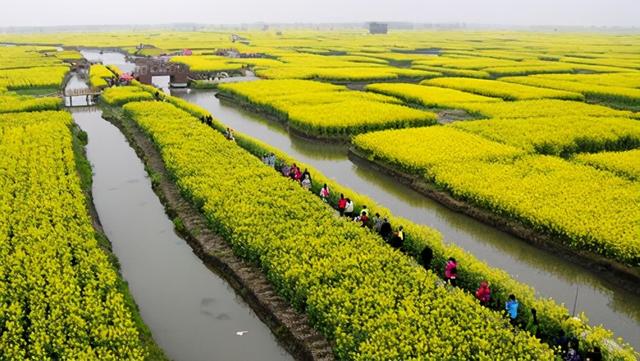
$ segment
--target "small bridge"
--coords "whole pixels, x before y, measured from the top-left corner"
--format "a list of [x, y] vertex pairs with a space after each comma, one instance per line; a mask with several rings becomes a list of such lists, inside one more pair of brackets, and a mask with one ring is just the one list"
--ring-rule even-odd
[[145, 58], [136, 60], [136, 67], [134, 73], [134, 77], [143, 83], [151, 85], [153, 76], [170, 76], [170, 85], [173, 87], [186, 87], [188, 82], [189, 70], [186, 65], [178, 63], [174, 63], [156, 59]]
[[68, 102], [69, 106], [73, 106], [73, 97], [83, 97], [84, 95], [86, 101], [86, 105], [91, 105], [92, 101], [94, 101], [97, 96], [101, 94], [101, 90], [98, 88], [80, 88], [76, 89], [65, 89], [63, 93], [65, 100], [65, 104], [67, 104], [66, 100], [68, 97]]

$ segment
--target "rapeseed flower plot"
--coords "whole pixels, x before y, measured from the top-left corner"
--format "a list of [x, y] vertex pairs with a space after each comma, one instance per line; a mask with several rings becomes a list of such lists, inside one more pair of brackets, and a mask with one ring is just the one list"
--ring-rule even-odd
[[[351, 222], [335, 217], [334, 212], [314, 195], [265, 166], [260, 161], [195, 118], [167, 103], [155, 102], [140, 102], [126, 104], [123, 109], [156, 143], [168, 169], [176, 178], [178, 186], [195, 202], [202, 205], [202, 210], [211, 223], [231, 244], [238, 255], [259, 264], [281, 294], [297, 308], [306, 310], [314, 327], [335, 342], [335, 351], [340, 359], [409, 359], [417, 357], [436, 358], [444, 354], [457, 358], [470, 358], [481, 352], [507, 358], [527, 356], [536, 359], [553, 359], [553, 354], [547, 346], [523, 332], [514, 333], [500, 314], [478, 305], [470, 294], [438, 286], [436, 276], [426, 272], [412, 260], [387, 246], [377, 237]], [[454, 349], [446, 345], [460, 345]], [[299, 201], [290, 202], [292, 196]]]
[[236, 71], [242, 69], [242, 64], [232, 63], [226, 57], [212, 56], [175, 56], [171, 58], [171, 62], [181, 63], [187, 65], [192, 72], [223, 72]]
[[153, 100], [154, 98], [153, 94], [142, 88], [137, 86], [123, 86], [119, 87], [106, 88], [100, 96], [100, 98], [110, 105], [121, 105], [128, 102], [133, 101]]
[[640, 116], [636, 113], [629, 111], [613, 109], [605, 106], [581, 102], [555, 99], [537, 99], [533, 100], [525, 100], [485, 103], [487, 102], [469, 103], [460, 103], [457, 107], [465, 110], [469, 113], [492, 118], [518, 118], [541, 117], [558, 117], [562, 116], [579, 117], [632, 117], [639, 118]]
[[29, 88], [59, 88], [61, 85], [69, 69], [68, 65], [60, 65], [58, 66], [47, 66], [22, 69], [10, 69], [0, 70], [0, 87], [4, 87], [10, 90]]
[[44, 112], [0, 114], [0, 224], [0, 305], [0, 317], [3, 326], [0, 342], [0, 356], [3, 360], [92, 359], [119, 360], [143, 360], [146, 352], [140, 341], [138, 331], [121, 290], [121, 282], [108, 256], [98, 244], [87, 210], [77, 171], [72, 145], [71, 118], [67, 112]]
[[640, 149], [616, 152], [606, 152], [591, 154], [580, 154], [574, 157], [575, 161], [589, 165], [599, 169], [607, 170], [636, 181], [640, 180]]
[[545, 77], [531, 76], [523, 77], [510, 77], [500, 78], [501, 81], [529, 86], [543, 87], [549, 89], [556, 89], [562, 91], [568, 91], [582, 94], [586, 97], [606, 101], [612, 101], [630, 105], [636, 105], [640, 104], [640, 89], [630, 88], [619, 86], [601, 85], [565, 80], [559, 80]]
[[577, 152], [596, 152], [606, 150], [623, 150], [640, 147], [640, 122], [629, 118], [589, 117], [575, 117], [560, 116], [556, 117], [505, 119], [500, 118], [467, 122], [456, 122], [449, 125], [458, 129], [474, 133], [498, 142], [515, 146], [535, 153], [566, 156]]
[[[408, 173], [419, 175], [445, 189], [456, 197], [504, 216], [521, 221], [536, 230], [554, 235], [567, 245], [576, 249], [589, 251], [633, 267], [640, 266], [640, 240], [637, 236], [640, 232], [640, 211], [637, 206], [640, 201], [640, 185], [615, 175], [555, 157], [536, 155], [526, 155], [526, 151], [502, 144], [446, 126], [377, 132], [357, 136], [353, 142], [363, 152], [373, 159], [385, 161]], [[500, 125], [507, 121], [524, 122], [528, 120], [500, 120]], [[525, 143], [514, 135], [513, 143]], [[508, 126], [504, 125], [505, 132], [510, 135]], [[474, 127], [475, 122], [469, 122], [468, 127]], [[621, 119], [628, 122], [633, 120]]]
[[583, 100], [584, 96], [580, 93], [518, 84], [515, 84], [502, 81], [481, 79], [463, 78], [438, 78], [420, 82], [425, 85], [437, 86], [456, 89], [486, 96], [499, 97], [508, 100], [541, 99], [546, 98], [576, 100]]
[[456, 108], [462, 103], [485, 103], [502, 102], [500, 98], [487, 97], [475, 94], [452, 89], [431, 86], [401, 83], [378, 83], [367, 85], [364, 89], [374, 92], [394, 96], [405, 100], [411, 103], [414, 103], [429, 107]]
[[33, 111], [56, 110], [62, 108], [62, 102], [60, 98], [54, 97], [42, 97], [38, 98], [27, 96], [14, 95], [10, 93], [0, 93], [0, 113], [9, 113], [16, 112]]
[[218, 87], [223, 94], [231, 94], [259, 107], [263, 111], [277, 116], [288, 123], [290, 127], [307, 135], [330, 138], [348, 138], [355, 134], [373, 130], [428, 125], [435, 123], [437, 117], [432, 113], [400, 105], [396, 98], [380, 95], [348, 90], [346, 87], [305, 80], [265, 80], [242, 83], [222, 84]]
[[94, 64], [90, 66], [89, 75], [89, 79], [91, 86], [101, 88], [107, 87], [108, 85], [106, 79], [113, 78], [116, 76], [107, 67], [101, 64]]

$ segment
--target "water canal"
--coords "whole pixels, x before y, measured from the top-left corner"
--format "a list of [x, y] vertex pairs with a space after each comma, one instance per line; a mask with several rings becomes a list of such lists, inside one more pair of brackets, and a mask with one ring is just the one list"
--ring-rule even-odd
[[93, 195], [96, 208], [105, 231], [120, 262], [122, 273], [140, 309], [142, 318], [151, 330], [155, 340], [171, 359], [200, 361], [205, 360], [294, 360], [281, 346], [269, 329], [224, 280], [206, 267], [186, 242], [175, 234], [174, 226], [153, 190], [143, 164], [118, 128], [102, 118], [101, 111], [96, 108], [72, 109], [73, 120], [88, 134], [87, 156], [93, 168]]

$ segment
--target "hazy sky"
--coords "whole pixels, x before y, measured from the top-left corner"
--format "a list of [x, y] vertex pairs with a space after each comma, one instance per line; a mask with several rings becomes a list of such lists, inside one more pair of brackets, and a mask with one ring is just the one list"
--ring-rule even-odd
[[460, 22], [480, 24], [523, 25], [571, 25], [640, 26], [640, 0], [417, 0], [224, 0], [157, 0], [0, 0], [0, 26], [92, 25], [107, 24], [151, 24], [185, 22], [217, 24], [231, 24], [247, 22], [355, 22], [377, 20], [386, 21], [433, 22]]

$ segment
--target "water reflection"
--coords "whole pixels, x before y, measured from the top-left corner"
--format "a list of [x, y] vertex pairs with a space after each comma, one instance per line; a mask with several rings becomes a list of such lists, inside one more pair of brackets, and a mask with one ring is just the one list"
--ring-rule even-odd
[[124, 72], [131, 73], [135, 68], [135, 64], [127, 61], [125, 55], [121, 53], [108, 51], [104, 51], [93, 49], [79, 49], [84, 58], [91, 62], [100, 62], [105, 65], [114, 65]]

